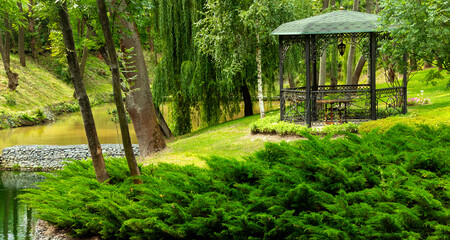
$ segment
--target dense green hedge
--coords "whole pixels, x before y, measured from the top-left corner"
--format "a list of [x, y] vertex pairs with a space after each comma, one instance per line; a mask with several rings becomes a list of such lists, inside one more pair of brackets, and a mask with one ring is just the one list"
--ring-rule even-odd
[[259, 119], [251, 124], [250, 127], [252, 133], [265, 133], [283, 135], [291, 135], [308, 136], [309, 134], [318, 135], [335, 135], [342, 134], [350, 132], [355, 133], [358, 131], [358, 126], [354, 123], [348, 123], [333, 125], [327, 125], [323, 127], [319, 128], [308, 128], [307, 126], [290, 122], [280, 121], [280, 117], [279, 114], [276, 114]]
[[448, 209], [450, 200], [449, 181], [450, 131], [446, 126], [436, 130], [423, 126], [418, 131], [400, 124], [382, 134], [371, 133], [360, 136], [349, 134], [344, 138], [334, 140], [309, 136], [309, 140], [278, 144], [268, 143], [264, 149], [250, 156], [244, 161], [214, 157], [207, 159], [208, 170], [190, 166], [163, 165], [142, 167], [144, 185], [133, 185], [128, 173], [125, 161], [121, 159], [110, 159], [106, 162], [112, 179], [109, 185], [97, 183], [90, 162], [77, 162], [52, 175], [36, 189], [29, 190], [21, 198], [39, 213], [39, 217], [61, 227], [72, 228], [75, 235], [99, 235], [107, 239], [447, 239], [450, 235], [450, 213]]

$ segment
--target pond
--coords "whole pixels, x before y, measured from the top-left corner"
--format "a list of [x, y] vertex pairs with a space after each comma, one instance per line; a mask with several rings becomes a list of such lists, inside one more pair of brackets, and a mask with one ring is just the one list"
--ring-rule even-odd
[[[34, 126], [0, 130], [0, 149], [11, 146], [20, 145], [65, 145], [86, 144], [87, 142], [86, 136], [84, 130], [82, 118], [80, 112], [79, 112], [59, 118], [56, 122]], [[119, 134], [120, 130], [116, 128], [116, 124], [110, 120], [112, 116], [108, 114], [108, 109], [112, 109], [112, 105], [106, 105], [93, 108], [93, 113], [99, 137], [100, 143], [115, 143], [119, 142], [120, 136]], [[130, 124], [130, 132], [132, 135], [132, 142], [137, 143], [132, 124]]]
[[43, 177], [36, 174], [36, 173], [24, 172], [20, 173], [18, 172], [0, 172], [0, 239], [5, 240], [15, 240], [32, 239], [32, 225], [36, 220], [33, 216], [32, 209], [28, 208], [24, 203], [19, 201], [17, 197], [20, 193], [21, 189], [34, 187], [35, 182], [42, 181]]

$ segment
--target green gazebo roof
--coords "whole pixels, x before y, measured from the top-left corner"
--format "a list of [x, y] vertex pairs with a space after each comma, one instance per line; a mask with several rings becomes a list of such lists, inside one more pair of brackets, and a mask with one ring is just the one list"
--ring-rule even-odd
[[355, 33], [362, 32], [378, 32], [377, 27], [377, 23], [378, 15], [346, 10], [340, 10], [332, 12], [282, 24], [272, 32], [272, 35], [300, 35], [323, 34]]

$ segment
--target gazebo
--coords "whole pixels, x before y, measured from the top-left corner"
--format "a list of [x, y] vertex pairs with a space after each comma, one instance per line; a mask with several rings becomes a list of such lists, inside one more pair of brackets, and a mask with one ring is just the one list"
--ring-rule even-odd
[[[382, 38], [386, 38], [390, 34], [379, 31], [377, 27], [377, 15], [353, 11], [340, 10], [283, 24], [271, 33], [279, 37], [279, 68], [280, 90], [280, 120], [289, 122], [304, 123], [310, 127], [347, 122], [356, 122], [367, 121], [407, 112], [407, 79], [406, 70], [403, 74], [403, 86], [376, 89], [376, 73], [377, 43]], [[344, 40], [360, 41], [359, 45], [369, 49], [367, 58], [369, 65], [369, 84], [347, 85], [332, 85], [318, 86], [317, 65], [318, 59], [330, 44], [340, 43], [337, 48], [345, 48]], [[283, 66], [287, 51], [293, 43], [299, 43], [304, 46], [306, 73], [306, 87], [283, 88]]]

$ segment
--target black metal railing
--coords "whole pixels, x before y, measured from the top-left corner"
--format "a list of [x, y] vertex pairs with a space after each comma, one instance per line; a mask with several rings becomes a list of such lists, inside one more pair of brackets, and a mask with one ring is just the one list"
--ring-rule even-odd
[[391, 87], [393, 88], [376, 89], [376, 96], [377, 108], [376, 110], [377, 114], [377, 118], [385, 118], [389, 116], [400, 114], [403, 112], [404, 103], [403, 99], [404, 89], [403, 87]]
[[[312, 87], [310, 98], [311, 110], [311, 126], [317, 126], [349, 122], [359, 122], [371, 120], [371, 98], [370, 85], [364, 84], [362, 85], [345, 85]], [[282, 89], [281, 93], [285, 104], [282, 115], [284, 121], [302, 123], [306, 123], [307, 109], [307, 102], [306, 87]], [[376, 89], [376, 112], [377, 118], [384, 118], [393, 115], [402, 113], [403, 107], [403, 97], [404, 87], [395, 87], [395, 88]]]

